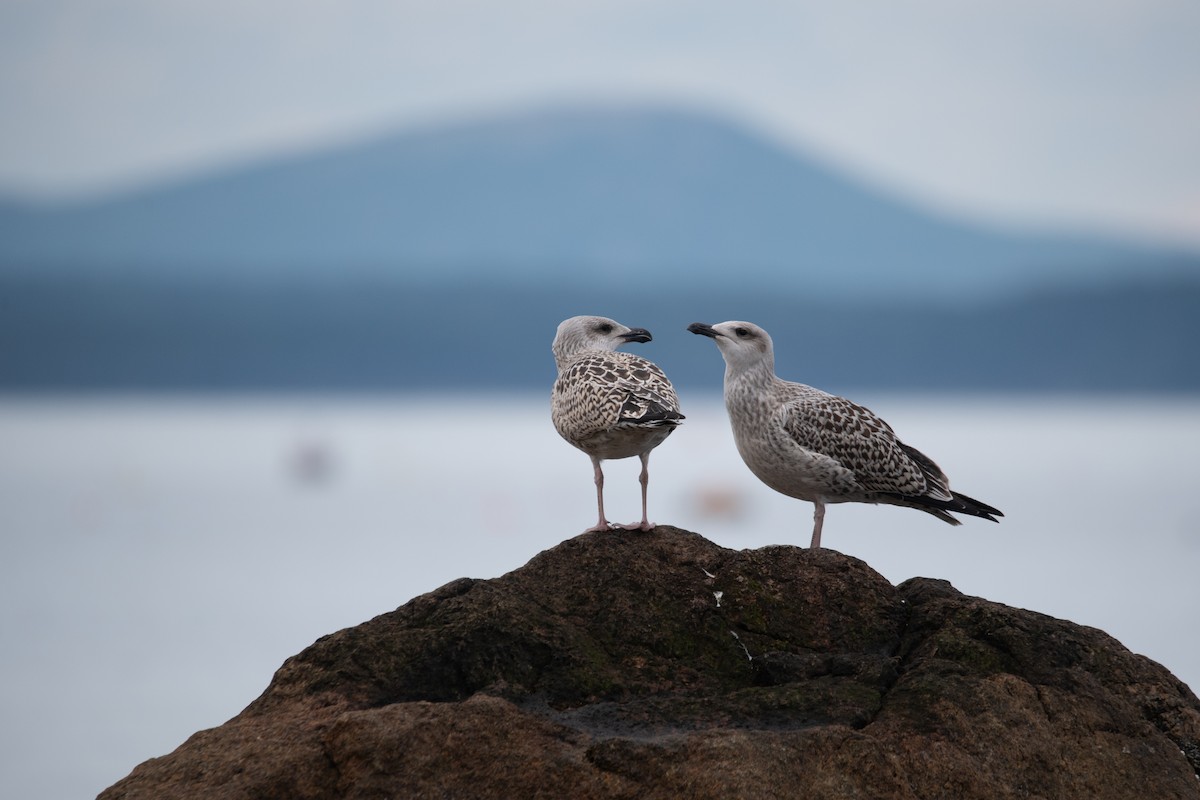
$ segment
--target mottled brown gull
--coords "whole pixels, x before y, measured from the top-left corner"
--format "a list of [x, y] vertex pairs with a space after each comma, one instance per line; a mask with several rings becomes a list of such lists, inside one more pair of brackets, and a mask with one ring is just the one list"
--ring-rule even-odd
[[726, 363], [724, 397], [738, 451], [749, 469], [763, 482], [780, 493], [814, 503], [813, 549], [819, 547], [826, 504], [848, 502], [879, 503], [917, 508], [953, 525], [961, 524], [949, 511], [997, 521], [1001, 511], [950, 489], [948, 478], [930, 458], [899, 440], [890, 426], [869, 410], [846, 399], [806, 385], [784, 381], [775, 375], [772, 340], [765, 330], [749, 322], [729, 321], [713, 325], [694, 323], [687, 330], [714, 339]]
[[629, 342], [650, 342], [651, 334], [643, 328], [630, 328], [605, 317], [577, 316], [560, 323], [552, 348], [559, 374], [552, 390], [552, 420], [561, 437], [591, 457], [597, 494], [598, 523], [588, 531], [607, 530], [611, 527], [604, 513], [602, 460], [640, 456], [641, 474], [642, 521], [621, 527], [646, 531], [654, 527], [647, 515], [648, 460], [651, 451], [665, 440], [683, 420], [676, 392], [662, 370], [651, 361], [615, 349]]

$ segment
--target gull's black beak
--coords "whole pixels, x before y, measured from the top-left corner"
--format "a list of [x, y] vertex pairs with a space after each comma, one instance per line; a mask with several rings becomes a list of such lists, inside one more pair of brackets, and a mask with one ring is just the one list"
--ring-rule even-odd
[[650, 332], [643, 328], [634, 328], [626, 333], [620, 335], [619, 337], [627, 342], [635, 342], [644, 343], [652, 341], [652, 336]]
[[690, 333], [706, 336], [714, 339], [723, 335], [715, 330], [712, 326], [705, 323], [696, 322], [689, 325], [687, 329]]

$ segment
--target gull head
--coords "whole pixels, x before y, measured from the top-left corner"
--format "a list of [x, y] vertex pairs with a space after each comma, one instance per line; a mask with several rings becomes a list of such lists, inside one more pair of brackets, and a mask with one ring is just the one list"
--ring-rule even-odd
[[690, 332], [712, 338], [718, 346], [726, 362], [728, 370], [733, 374], [759, 367], [766, 366], [773, 371], [774, 367], [773, 348], [772, 340], [765, 330], [753, 323], [742, 321], [728, 321], [712, 325], [697, 322], [687, 326]]
[[612, 351], [629, 342], [648, 342], [652, 340], [650, 332], [643, 328], [631, 328], [608, 318], [597, 316], [576, 316], [563, 321], [558, 327], [552, 348], [556, 363], [561, 367], [579, 353], [589, 351]]

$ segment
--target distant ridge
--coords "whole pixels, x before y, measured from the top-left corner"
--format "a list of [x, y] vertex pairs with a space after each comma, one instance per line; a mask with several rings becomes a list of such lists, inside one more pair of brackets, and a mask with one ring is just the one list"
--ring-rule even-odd
[[719, 290], [734, 281], [747, 288], [846, 298], [923, 297], [954, 299], [1071, 281], [1200, 272], [1200, 255], [1095, 237], [1020, 234], [938, 217], [845, 177], [726, 119], [694, 111], [633, 105], [547, 109], [402, 132], [361, 143], [278, 159], [130, 193], [50, 207], [0, 201], [0, 277], [24, 274], [227, 281], [382, 277], [421, 285], [448, 285], [465, 280], [531, 286], [592, 287], [679, 281], [697, 289]]
[[724, 367], [717, 353], [699, 345], [684, 328], [696, 320], [749, 319], [768, 327], [779, 344], [778, 373], [832, 391], [885, 390], [999, 392], [1139, 392], [1200, 393], [1200, 362], [1193, 349], [1200, 336], [1200, 282], [1120, 285], [1083, 291], [1049, 292], [955, 308], [913, 302], [841, 303], [731, 289], [722, 292], [667, 286], [581, 290], [477, 284], [423, 287], [387, 282], [223, 284], [90, 281], [0, 280], [0, 399], [6, 392], [145, 391], [440, 391], [527, 390], [547, 394], [555, 373], [549, 345], [558, 322], [569, 315], [600, 312], [653, 331], [653, 342], [628, 348], [660, 363], [680, 389], [719, 391]]

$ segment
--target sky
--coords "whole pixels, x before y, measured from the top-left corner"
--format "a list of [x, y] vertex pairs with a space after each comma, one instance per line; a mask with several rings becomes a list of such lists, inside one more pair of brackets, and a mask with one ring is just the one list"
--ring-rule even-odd
[[779, 140], [933, 209], [1009, 223], [1114, 232], [1200, 244], [1200, 3], [1191, 0], [864, 0], [849, 3], [688, 0], [511, 0], [505, 4], [478, 0], [4, 0], [0, 5], [0, 194], [49, 199], [91, 195], [409, 127], [567, 101], [658, 101], [725, 113]]

